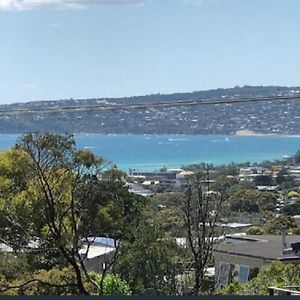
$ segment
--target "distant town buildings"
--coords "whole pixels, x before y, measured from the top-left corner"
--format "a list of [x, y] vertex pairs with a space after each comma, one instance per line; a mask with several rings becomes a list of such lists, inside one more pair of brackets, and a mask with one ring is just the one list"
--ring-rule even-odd
[[151, 172], [134, 170], [130, 170], [128, 175], [129, 179], [129, 183], [127, 183], [131, 192], [144, 196], [150, 195], [162, 188], [182, 188], [185, 184], [185, 178], [193, 174], [193, 171], [186, 171], [182, 169], [179, 168], [175, 169], [167, 169], [163, 171], [155, 171]]

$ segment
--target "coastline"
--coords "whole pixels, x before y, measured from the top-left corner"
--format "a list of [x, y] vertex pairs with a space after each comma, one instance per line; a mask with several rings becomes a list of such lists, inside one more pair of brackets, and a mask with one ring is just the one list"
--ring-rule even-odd
[[[231, 162], [240, 163], [246, 162], [257, 163], [267, 160], [275, 160], [292, 155], [300, 149], [300, 136], [282, 135], [262, 135], [256, 132], [243, 130], [231, 135], [195, 135], [173, 134], [157, 135], [159, 134], [142, 134], [138, 135], [128, 134], [74, 134], [77, 147], [81, 149], [90, 149], [97, 155], [103, 157], [117, 165], [121, 169], [126, 171], [130, 168], [135, 168], [141, 170], [156, 170], [163, 167], [176, 168], [193, 164], [198, 164], [202, 162], [217, 165], [231, 164]], [[15, 145], [16, 141], [22, 135], [12, 134], [0, 134], [1, 139], [0, 144], [0, 151], [7, 149]]]
[[[254, 131], [246, 129], [242, 129], [244, 130], [237, 130], [234, 135], [237, 136], [275, 136], [278, 134], [271, 133], [267, 134], [265, 133], [261, 133]], [[279, 135], [277, 136], [282, 136], [280, 135]]]
[[240, 130], [236, 131], [234, 135], [232, 136], [249, 137], [270, 137], [268, 136], [272, 137], [276, 136], [281, 137], [300, 137], [300, 134], [287, 134], [265, 133], [261, 133], [254, 131], [246, 129], [242, 129], [244, 130]]
[[[90, 133], [82, 132], [68, 133], [66, 134], [71, 134], [78, 137], [79, 136], [180, 136], [208, 136], [241, 137], [296, 137], [300, 137], [300, 133], [298, 134], [294, 134], [282, 133], [278, 134], [274, 133], [262, 133], [246, 129], [242, 129], [244, 130], [238, 130], [234, 133], [224, 134], [197, 134], [175, 133], [142, 133], [138, 134], [132, 133]], [[0, 136], [4, 136], [19, 137], [24, 135], [26, 133], [0, 133]], [[63, 133], [57, 133], [60, 134], [65, 134]]]

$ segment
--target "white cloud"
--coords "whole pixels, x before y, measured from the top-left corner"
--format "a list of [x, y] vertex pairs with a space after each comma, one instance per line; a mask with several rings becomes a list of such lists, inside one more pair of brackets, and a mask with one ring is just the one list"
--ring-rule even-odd
[[190, 5], [199, 6], [215, 2], [218, 0], [182, 0], [182, 4], [185, 5]]
[[22, 87], [24, 89], [30, 91], [36, 91], [38, 89], [38, 85], [34, 83], [25, 83], [27, 84], [23, 84]]
[[59, 28], [60, 26], [60, 24], [58, 23], [51, 23], [50, 26], [52, 28]]
[[148, 0], [0, 0], [0, 10], [13, 11], [18, 11], [35, 9], [40, 8], [68, 9], [80, 9], [85, 8], [90, 5], [128, 5], [141, 6], [145, 4]]

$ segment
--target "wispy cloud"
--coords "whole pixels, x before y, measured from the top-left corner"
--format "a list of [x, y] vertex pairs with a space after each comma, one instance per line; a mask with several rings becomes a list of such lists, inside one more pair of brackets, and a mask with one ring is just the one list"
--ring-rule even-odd
[[182, 0], [182, 4], [185, 5], [190, 5], [199, 6], [215, 2], [218, 0]]
[[34, 83], [25, 83], [27, 84], [23, 84], [22, 87], [24, 89], [30, 91], [36, 91], [38, 89], [38, 85]]
[[148, 0], [0, 0], [0, 10], [13, 11], [19, 11], [36, 9], [41, 8], [66, 9], [82, 9], [87, 7], [90, 5], [128, 5], [141, 6], [145, 4]]
[[60, 26], [60, 24], [58, 23], [51, 23], [50, 26], [52, 28], [59, 28]]

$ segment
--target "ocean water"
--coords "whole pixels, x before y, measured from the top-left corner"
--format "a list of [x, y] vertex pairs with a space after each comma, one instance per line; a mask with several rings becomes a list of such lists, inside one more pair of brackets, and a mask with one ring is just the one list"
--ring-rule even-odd
[[[174, 168], [195, 163], [212, 163], [216, 165], [226, 164], [232, 162], [240, 163], [243, 162], [260, 162], [266, 160], [280, 159], [286, 156], [293, 155], [296, 151], [300, 149], [300, 136], [226, 136], [204, 135], [195, 136], [187, 135], [75, 135], [75, 139], [78, 147], [81, 148], [89, 149], [96, 154], [109, 160], [119, 168], [127, 172], [129, 168], [143, 171], [150, 171], [158, 169], [162, 167]], [[0, 149], [3, 150], [13, 146], [18, 140], [19, 135], [0, 135]]]

